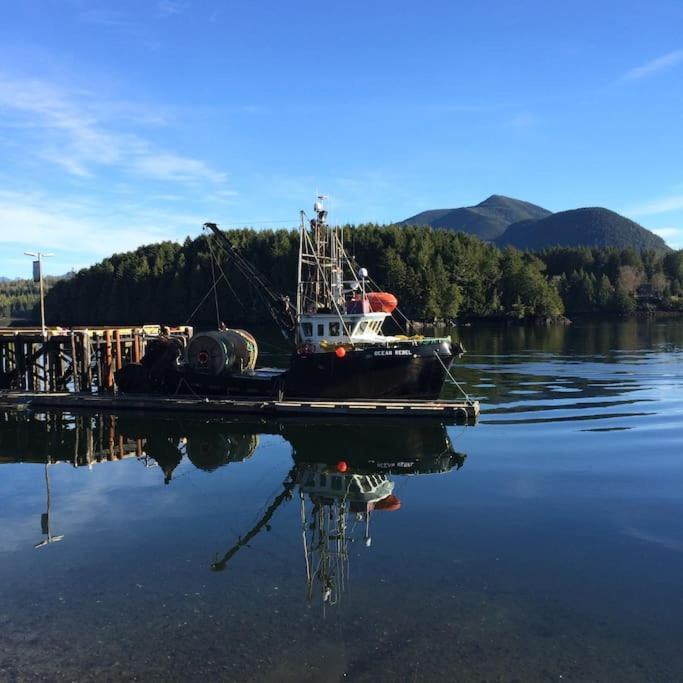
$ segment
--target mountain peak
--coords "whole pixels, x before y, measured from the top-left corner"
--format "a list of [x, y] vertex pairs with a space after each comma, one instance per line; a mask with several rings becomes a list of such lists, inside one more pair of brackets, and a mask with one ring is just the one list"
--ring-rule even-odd
[[501, 194], [492, 194], [484, 200], [475, 206], [481, 207], [493, 204], [497, 204], [509, 202], [517, 202], [525, 204], [527, 203]]
[[525, 220], [542, 218], [548, 216], [550, 212], [543, 208], [530, 203], [501, 195], [494, 194], [477, 205], [465, 207], [424, 211], [401, 222], [403, 224], [429, 225], [433, 227], [465, 232], [475, 235], [485, 240], [492, 240], [498, 237], [513, 223]]

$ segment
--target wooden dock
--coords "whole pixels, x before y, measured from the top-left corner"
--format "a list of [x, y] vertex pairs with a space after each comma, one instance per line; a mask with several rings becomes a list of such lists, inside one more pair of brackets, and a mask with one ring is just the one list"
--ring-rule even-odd
[[91, 392], [111, 391], [114, 387], [114, 372], [129, 362], [139, 362], [144, 354], [147, 341], [158, 337], [163, 330], [165, 334], [178, 338], [184, 347], [193, 333], [192, 327], [174, 327], [158, 325], [143, 325], [122, 327], [49, 327], [44, 338], [40, 328], [0, 328], [0, 390], [37, 391], [58, 392], [67, 390]]
[[312, 416], [391, 416], [430, 417], [463, 424], [475, 422], [479, 415], [479, 403], [475, 401], [371, 400], [310, 400], [262, 398], [231, 398], [190, 396], [136, 395], [117, 393], [114, 383], [114, 372], [128, 363], [140, 363], [148, 341], [162, 334], [174, 337], [185, 347], [193, 332], [192, 327], [171, 327], [156, 325], [134, 327], [102, 328], [72, 328], [50, 327], [44, 337], [41, 330], [33, 328], [0, 328], [0, 408], [54, 408], [62, 410], [122, 410], [207, 413], [213, 415]]
[[151, 395], [91, 394], [60, 392], [8, 392], [0, 394], [0, 408], [52, 408], [64, 410], [122, 410], [207, 413], [214, 415], [231, 415], [242, 414], [272, 416], [360, 416], [430, 418], [436, 417], [452, 423], [469, 424], [476, 422], [480, 409], [478, 401], [366, 400], [310, 400], [288, 399], [281, 400], [265, 399], [233, 399], [213, 397], [172, 397]]

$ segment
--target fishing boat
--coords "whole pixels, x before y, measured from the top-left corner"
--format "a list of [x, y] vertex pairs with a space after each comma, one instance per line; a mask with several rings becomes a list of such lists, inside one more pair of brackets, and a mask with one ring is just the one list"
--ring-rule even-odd
[[205, 228], [218, 248], [253, 287], [292, 348], [288, 368], [257, 368], [258, 343], [246, 330], [225, 328], [195, 334], [183, 350], [171, 339], [149, 344], [139, 370], [122, 369], [116, 380], [123, 390], [158, 388], [176, 394], [248, 396], [277, 396], [281, 398], [334, 399], [391, 399], [438, 400], [454, 358], [464, 353], [463, 347], [449, 337], [383, 333], [384, 322], [399, 315], [398, 301], [393, 294], [379, 290], [366, 267], [358, 265], [345, 249], [343, 227], [328, 225], [323, 195], [314, 204], [314, 217], [310, 219], [301, 211], [296, 295], [294, 299], [276, 290], [264, 275], [254, 268], [215, 223], [205, 223]]

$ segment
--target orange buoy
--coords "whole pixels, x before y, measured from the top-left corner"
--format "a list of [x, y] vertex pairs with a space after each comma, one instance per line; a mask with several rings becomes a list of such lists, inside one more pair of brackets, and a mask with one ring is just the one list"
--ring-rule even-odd
[[369, 292], [365, 295], [370, 306], [371, 312], [377, 312], [392, 313], [396, 308], [398, 304], [397, 298], [393, 294], [386, 292]]
[[342, 346], [340, 346], [335, 349], [335, 355], [339, 358], [344, 358], [346, 354], [346, 349]]
[[347, 471], [348, 467], [347, 463], [344, 461], [339, 461], [337, 464], [337, 471], [341, 473], [345, 473]]

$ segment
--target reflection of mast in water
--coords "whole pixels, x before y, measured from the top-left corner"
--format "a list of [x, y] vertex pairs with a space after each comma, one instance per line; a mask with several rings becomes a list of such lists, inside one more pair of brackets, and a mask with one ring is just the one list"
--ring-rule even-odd
[[40, 548], [59, 541], [63, 540], [64, 535], [59, 535], [53, 536], [52, 534], [50, 517], [51, 507], [51, 489], [49, 475], [50, 462], [45, 462], [45, 477], [47, 496], [47, 511], [41, 515], [41, 526], [42, 532], [46, 537], [34, 546], [36, 548]]
[[375, 510], [395, 511], [402, 505], [394, 493], [394, 484], [389, 477], [394, 474], [413, 476], [446, 473], [463, 467], [467, 455], [455, 451], [442, 423], [422, 422], [416, 425], [401, 423], [384, 423], [381, 428], [373, 424], [372, 429], [362, 430], [357, 422], [338, 421], [328, 424], [293, 421], [283, 423], [279, 431], [292, 446], [292, 454], [295, 464], [282, 483], [282, 489], [249, 531], [235, 542], [222, 557], [210, 564], [213, 571], [223, 571], [238, 552], [247, 545], [263, 529], [270, 530], [271, 519], [286, 500], [292, 500], [294, 487], [299, 488], [301, 542], [303, 546], [308, 601], [320, 594], [323, 609], [338, 603], [349, 582], [350, 549], [353, 543], [362, 540], [367, 548], [371, 543], [370, 525]]
[[[323, 464], [311, 464], [299, 470], [297, 481], [299, 485], [302, 532], [306, 570], [308, 599], [312, 600], [316, 582], [320, 587], [323, 603], [333, 605], [338, 602], [348, 582], [349, 545], [357, 540], [354, 535], [358, 526], [362, 525], [363, 541], [368, 548], [371, 544], [370, 525], [373, 510], [398, 510], [401, 502], [393, 495], [394, 483], [382, 474], [345, 474], [346, 464], [340, 462], [339, 471], [333, 472]], [[306, 511], [306, 494], [313, 504], [309, 516]]]
[[270, 530], [269, 522], [273, 515], [283, 502], [292, 498], [291, 490], [295, 486], [294, 469], [292, 469], [283, 483], [283, 490], [273, 501], [268, 507], [256, 524], [244, 537], [240, 537], [237, 543], [230, 548], [222, 557], [211, 564], [211, 569], [215, 571], [223, 571], [232, 557], [243, 547], [247, 545], [263, 528]]
[[[370, 525], [371, 514], [375, 510], [393, 511], [400, 508], [400, 501], [393, 494], [394, 484], [386, 475], [378, 473], [367, 474], [335, 472], [323, 464], [307, 464], [293, 467], [283, 482], [283, 490], [274, 499], [253, 527], [232, 546], [220, 559], [216, 559], [211, 565], [213, 571], [223, 571], [231, 559], [263, 529], [270, 530], [270, 521], [277, 510], [284, 502], [292, 499], [292, 488], [299, 486], [302, 533], [307, 582], [307, 597], [312, 600], [315, 584], [319, 582], [322, 592], [323, 604], [336, 604], [348, 581], [348, 546], [354, 540], [354, 532], [361, 522], [365, 546], [371, 546]], [[309, 516], [306, 510], [306, 494], [310, 497], [313, 506]], [[338, 469], [346, 468], [346, 463], [339, 463]]]
[[212, 564], [213, 570], [223, 570], [232, 557], [263, 529], [270, 529], [270, 521], [281, 504], [292, 499], [295, 486], [300, 488], [301, 528], [309, 600], [319, 584], [324, 605], [337, 603], [348, 582], [349, 546], [361, 538], [369, 547], [371, 518], [375, 510], [395, 510], [400, 507], [390, 475], [418, 475], [450, 472], [463, 466], [466, 455], [455, 452], [443, 424], [430, 421], [416, 423], [386, 422], [364, 430], [362, 421], [337, 420], [326, 423], [293, 420], [274, 423], [228, 422], [195, 418], [152, 420], [135, 416], [47, 414], [47, 419], [14, 413], [0, 415], [0, 462], [46, 462], [47, 511], [41, 518], [45, 539], [35, 546], [42, 547], [64, 538], [52, 534], [49, 466], [58, 462], [70, 462], [75, 466], [135, 457], [147, 466], [156, 463], [163, 472], [165, 481], [170, 482], [179, 464], [187, 460], [198, 469], [210, 472], [225, 465], [250, 458], [258, 448], [260, 434], [278, 434], [291, 444], [294, 465], [283, 482], [281, 493], [276, 496], [254, 527], [221, 558]]

